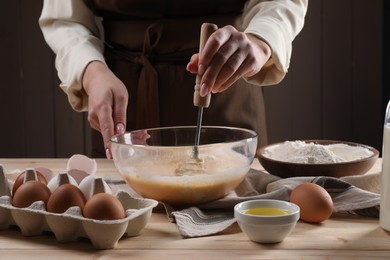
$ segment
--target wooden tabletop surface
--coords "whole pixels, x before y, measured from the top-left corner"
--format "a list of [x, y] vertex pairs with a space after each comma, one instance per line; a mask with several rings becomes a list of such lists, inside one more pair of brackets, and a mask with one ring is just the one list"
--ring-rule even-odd
[[[136, 237], [121, 239], [113, 250], [95, 250], [88, 239], [81, 239], [77, 242], [59, 243], [51, 232], [44, 233], [43, 235], [31, 237], [24, 237], [16, 226], [0, 232], [0, 259], [109, 259], [113, 258], [140, 259], [270, 259], [390, 259], [390, 233], [386, 232], [380, 228], [378, 219], [360, 217], [348, 215], [335, 215], [321, 224], [315, 225], [299, 221], [292, 233], [281, 243], [268, 245], [251, 242], [235, 223], [221, 234], [206, 237], [182, 239], [175, 224], [170, 222], [164, 213], [154, 212], [150, 221], [140, 235]], [[45, 167], [51, 169], [56, 173], [65, 172], [67, 159], [0, 159], [0, 164], [4, 165], [6, 169], [23, 169], [31, 167]], [[118, 174], [111, 160], [97, 159], [99, 175]], [[376, 164], [368, 173], [379, 172], [381, 168], [381, 163], [379, 159]], [[261, 167], [257, 160], [253, 164], [254, 169]]]

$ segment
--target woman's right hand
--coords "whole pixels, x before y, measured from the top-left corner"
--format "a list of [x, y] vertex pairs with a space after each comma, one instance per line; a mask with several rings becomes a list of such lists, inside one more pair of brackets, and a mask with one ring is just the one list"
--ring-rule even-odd
[[84, 88], [88, 96], [88, 120], [92, 128], [100, 132], [102, 135], [107, 158], [111, 158], [110, 145], [110, 139], [113, 135], [125, 132], [126, 126], [126, 113], [128, 102], [128, 93], [126, 88], [122, 81], [117, 78], [105, 64], [99, 61], [92, 61], [85, 70], [84, 75], [82, 80]]
[[192, 73], [197, 73], [201, 76], [200, 89], [200, 95], [204, 98], [209, 92], [216, 93], [223, 92], [235, 83], [240, 77], [251, 77], [258, 73], [270, 58], [272, 53], [271, 49], [266, 42], [256, 36], [239, 31], [231, 25], [220, 28], [211, 35], [206, 42], [201, 54], [194, 54], [187, 66], [187, 70]]

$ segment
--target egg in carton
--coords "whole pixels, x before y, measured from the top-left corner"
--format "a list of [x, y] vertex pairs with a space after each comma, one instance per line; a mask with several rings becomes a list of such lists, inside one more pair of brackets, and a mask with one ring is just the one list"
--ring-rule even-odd
[[[119, 191], [115, 196], [119, 201], [125, 211], [125, 217], [113, 220], [101, 220], [84, 217], [80, 207], [71, 207], [63, 213], [55, 213], [46, 211], [45, 201], [36, 201], [27, 207], [17, 207], [13, 205], [10, 186], [2, 165], [0, 165], [0, 230], [7, 229], [12, 226], [18, 226], [24, 236], [35, 236], [40, 235], [45, 231], [53, 232], [58, 242], [68, 242], [77, 241], [80, 237], [88, 238], [96, 249], [105, 249], [114, 248], [122, 237], [130, 237], [139, 235], [148, 222], [151, 216], [153, 208], [157, 206], [158, 202], [152, 199], [134, 198], [124, 191]], [[106, 193], [110, 194], [111, 190], [101, 177], [95, 178], [95, 176], [86, 176], [77, 186], [83, 189], [85, 197], [89, 198], [98, 193]], [[67, 173], [56, 175], [46, 186], [51, 190], [53, 190], [61, 185], [68, 183], [74, 185], [78, 184], [73, 177]], [[36, 169], [26, 169], [25, 173], [24, 180], [38, 180]]]

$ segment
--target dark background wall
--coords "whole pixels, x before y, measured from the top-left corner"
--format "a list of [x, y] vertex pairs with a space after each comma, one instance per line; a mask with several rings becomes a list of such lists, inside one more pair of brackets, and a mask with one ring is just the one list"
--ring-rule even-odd
[[73, 112], [67, 101], [67, 97], [58, 86], [59, 82], [54, 66], [54, 55], [45, 42], [37, 22], [43, 5], [41, 0], [1, 0], [0, 5], [0, 74], [1, 78], [0, 109], [1, 126], [0, 131], [0, 157], [67, 157], [76, 153], [89, 154], [88, 135], [89, 130], [85, 122], [85, 114]]
[[[279, 85], [265, 88], [269, 138], [270, 142], [314, 138], [353, 141], [370, 145], [381, 151], [384, 110], [390, 95], [388, 85], [388, 80], [384, 75], [389, 73], [389, 52], [383, 48], [388, 42], [389, 29], [385, 14], [389, 17], [389, 4], [382, 0], [311, 0], [304, 29], [293, 44], [293, 55], [289, 72], [283, 82]], [[59, 82], [54, 66], [54, 55], [45, 43], [38, 25], [38, 20], [42, 6], [42, 0], [1, 0], [0, 5], [0, 137], [0, 157], [67, 157], [76, 153], [91, 154], [90, 145], [90, 134], [91, 130], [86, 122], [86, 114], [73, 112], [68, 104], [66, 96], [58, 86]]]
[[287, 139], [307, 139], [316, 138], [354, 141], [371, 145], [381, 149], [383, 125], [383, 102], [389, 100], [389, 95], [383, 79], [384, 57], [383, 39], [384, 22], [383, 17], [385, 1], [374, 0], [370, 1], [358, 0], [310, 0], [305, 27], [294, 43], [293, 55], [290, 69], [287, 77], [279, 86], [266, 89], [269, 127], [271, 141]]

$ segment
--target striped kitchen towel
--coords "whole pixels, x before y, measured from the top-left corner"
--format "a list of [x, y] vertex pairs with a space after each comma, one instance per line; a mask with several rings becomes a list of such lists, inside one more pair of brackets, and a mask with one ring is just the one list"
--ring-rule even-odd
[[345, 212], [362, 216], [379, 218], [379, 214], [380, 194], [370, 191], [370, 189], [377, 190], [374, 184], [379, 184], [380, 174], [370, 174], [343, 178], [323, 177], [295, 177], [282, 179], [262, 171], [251, 169], [246, 178], [235, 191], [224, 198], [216, 201], [182, 210], [171, 212], [173, 219], [176, 223], [182, 236], [186, 238], [212, 235], [220, 232], [224, 230], [235, 222], [233, 209], [236, 204], [245, 200], [260, 199], [276, 199], [288, 201], [291, 191], [298, 185], [305, 182], [313, 182], [325, 188], [331, 196], [334, 204], [334, 213], [339, 212]]
[[[245, 179], [235, 190], [225, 197], [212, 202], [184, 209], [178, 210], [161, 202], [159, 209], [165, 210], [169, 219], [176, 224], [180, 233], [183, 238], [206, 236], [216, 234], [226, 229], [235, 222], [233, 209], [236, 204], [243, 201], [255, 199], [275, 199], [288, 201], [292, 190], [298, 185], [305, 182], [313, 182], [325, 188], [331, 196], [334, 204], [334, 213], [343, 212], [365, 216], [378, 218], [379, 214], [380, 194], [379, 196], [380, 173], [362, 175], [339, 178], [327, 177], [323, 176], [317, 177], [303, 177], [281, 178], [256, 169], [251, 169]], [[125, 190], [135, 197], [139, 196], [121, 179], [115, 179], [111, 178], [107, 180], [114, 192], [120, 190]]]

